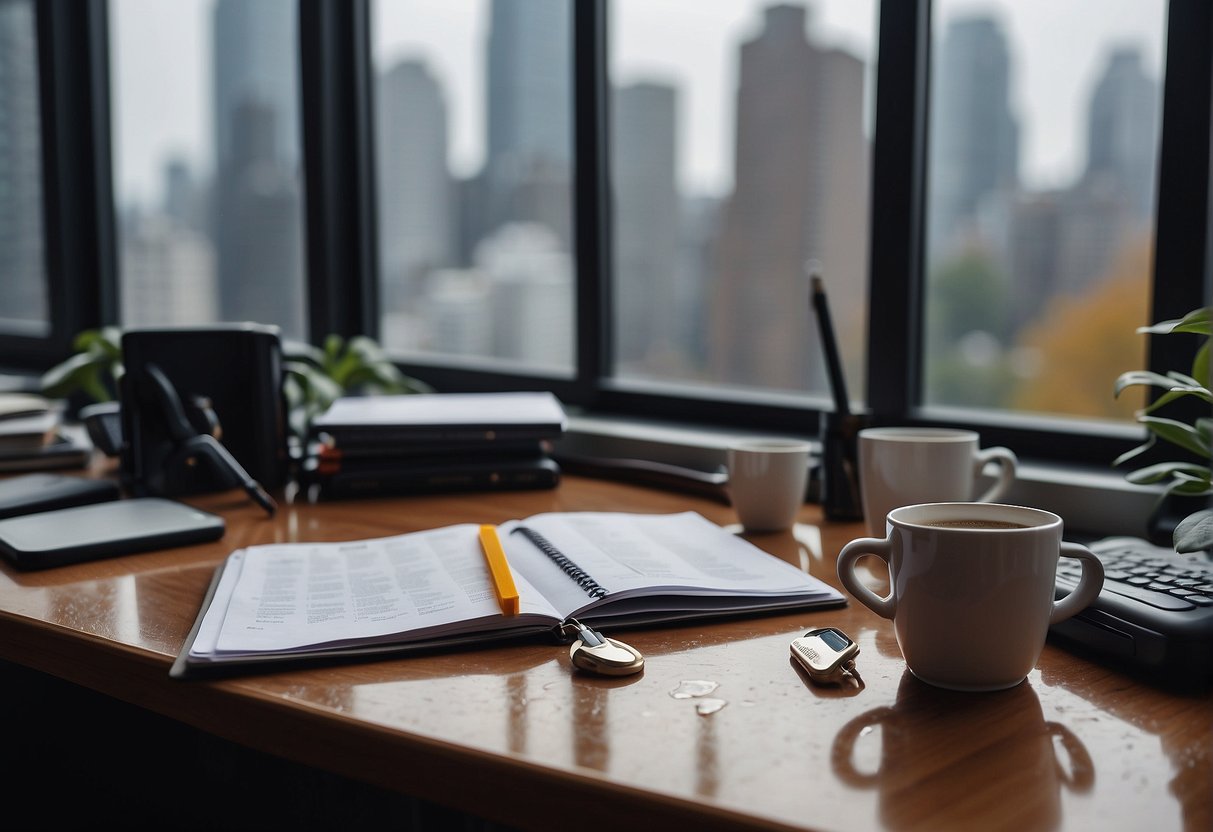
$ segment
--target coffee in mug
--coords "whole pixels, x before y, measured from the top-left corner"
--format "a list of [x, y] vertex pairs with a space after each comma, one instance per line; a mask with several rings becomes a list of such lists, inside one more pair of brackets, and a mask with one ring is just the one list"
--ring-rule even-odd
[[[1049, 626], [1072, 616], [1094, 601], [1102, 588], [1104, 573], [1100, 560], [1084, 546], [1062, 541], [1062, 518], [1037, 508], [971, 502], [914, 505], [894, 509], [887, 515], [888, 531], [884, 538], [860, 538], [845, 545], [837, 560], [840, 583], [861, 603], [893, 622], [896, 638], [910, 671], [923, 681], [941, 687], [962, 690], [998, 690], [1019, 684], [1035, 666], [1044, 646]], [[854, 567], [858, 558], [872, 554], [887, 563], [892, 592], [881, 598], [859, 580]], [[1077, 587], [1064, 598], [1054, 601], [1057, 562], [1060, 556], [1080, 559], [1083, 571]]]

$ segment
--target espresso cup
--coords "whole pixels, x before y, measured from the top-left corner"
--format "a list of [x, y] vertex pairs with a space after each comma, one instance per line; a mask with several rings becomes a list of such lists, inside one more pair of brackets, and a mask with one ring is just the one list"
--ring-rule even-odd
[[791, 527], [806, 498], [810, 445], [806, 441], [787, 439], [760, 439], [736, 440], [727, 447], [728, 482], [725, 489], [745, 531], [762, 532], [781, 531]]
[[[837, 570], [841, 583], [858, 601], [894, 623], [895, 637], [910, 671], [924, 682], [944, 688], [975, 691], [1004, 689], [1020, 683], [1035, 666], [1044, 646], [1049, 626], [1069, 618], [1090, 604], [1102, 589], [1104, 570], [1098, 558], [1082, 545], [1062, 541], [1062, 519], [1055, 514], [1035, 508], [986, 503], [960, 502], [905, 506], [889, 512], [885, 539], [861, 538], [846, 544], [838, 557]], [[873, 555], [886, 562], [892, 592], [882, 599], [859, 580], [854, 567], [863, 555]], [[1058, 556], [1079, 558], [1083, 572], [1076, 588], [1062, 599], [1054, 601]]]
[[[960, 429], [904, 427], [882, 427], [860, 430], [858, 451], [863, 512], [868, 534], [874, 537], [884, 535], [886, 515], [894, 508], [915, 504], [964, 501], [993, 502], [1003, 499], [1015, 479], [1017, 456], [1005, 447], [980, 448], [978, 432]], [[983, 494], [974, 498], [976, 477], [990, 461], [999, 463], [998, 480]]]

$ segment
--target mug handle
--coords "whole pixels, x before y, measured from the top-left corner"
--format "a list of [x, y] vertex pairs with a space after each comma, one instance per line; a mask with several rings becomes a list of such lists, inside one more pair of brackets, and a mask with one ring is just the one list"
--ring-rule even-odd
[[978, 451], [974, 458], [974, 473], [979, 476], [987, 463], [997, 461], [999, 465], [998, 479], [985, 493], [978, 498], [976, 502], [995, 502], [1001, 499], [1009, 490], [1015, 478], [1017, 466], [1017, 456], [1007, 447], [997, 446]]
[[839, 555], [837, 562], [837, 574], [842, 584], [859, 601], [882, 617], [892, 619], [896, 609], [896, 603], [892, 590], [887, 598], [881, 598], [859, 580], [854, 571], [856, 561], [864, 555], [871, 554], [883, 560], [888, 568], [890, 544], [888, 539], [882, 540], [874, 538], [859, 538], [845, 545]]
[[1050, 625], [1065, 620], [1088, 606], [1100, 593], [1104, 579], [1104, 571], [1102, 563], [1095, 554], [1085, 547], [1075, 543], [1063, 542], [1060, 545], [1060, 556], [1080, 558], [1082, 568], [1081, 577], [1075, 589], [1061, 599], [1054, 602], [1049, 621]]

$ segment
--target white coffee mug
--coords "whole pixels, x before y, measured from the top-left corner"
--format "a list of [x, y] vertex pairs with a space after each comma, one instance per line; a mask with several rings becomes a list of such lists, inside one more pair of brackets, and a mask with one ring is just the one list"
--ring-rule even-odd
[[785, 530], [791, 527], [806, 498], [810, 452], [810, 443], [801, 440], [756, 438], [733, 441], [727, 448], [728, 481], [726, 491], [745, 531], [764, 532]]
[[[1004, 447], [980, 448], [978, 432], [960, 429], [905, 427], [883, 427], [860, 430], [858, 440], [861, 498], [868, 535], [881, 537], [885, 532], [885, 519], [889, 511], [900, 506], [936, 502], [967, 501], [996, 502], [1006, 495], [1015, 478], [1017, 463], [1016, 454]], [[986, 492], [974, 498], [975, 479], [988, 462], [999, 462], [998, 479]]]
[[[1102, 589], [1104, 570], [1098, 558], [1082, 545], [1062, 541], [1062, 518], [1039, 509], [998, 504], [965, 502], [907, 506], [892, 510], [887, 517], [888, 533], [884, 539], [860, 538], [845, 545], [836, 561], [840, 582], [858, 601], [894, 623], [895, 636], [911, 673], [926, 682], [941, 687], [962, 690], [996, 690], [1015, 686], [1034, 668], [1044, 646], [1049, 626], [1073, 616], [1092, 602]], [[886, 562], [892, 592], [881, 598], [858, 579], [854, 566], [863, 555], [873, 555]], [[1054, 601], [1058, 556], [1080, 558], [1083, 570], [1077, 587], [1064, 598]]]

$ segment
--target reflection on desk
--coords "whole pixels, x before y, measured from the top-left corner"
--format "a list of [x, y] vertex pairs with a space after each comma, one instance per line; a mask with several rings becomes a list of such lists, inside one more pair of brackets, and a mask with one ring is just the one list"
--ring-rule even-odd
[[[997, 694], [963, 694], [927, 687], [907, 674], [890, 624], [861, 606], [629, 631], [625, 639], [648, 657], [643, 674], [615, 681], [573, 673], [564, 647], [526, 643], [191, 684], [169, 680], [168, 669], [195, 617], [214, 567], [234, 548], [261, 542], [358, 539], [463, 522], [499, 522], [544, 511], [599, 510], [669, 512], [693, 509], [724, 526], [736, 521], [730, 509], [710, 500], [572, 476], [551, 492], [404, 498], [338, 504], [288, 505], [272, 521], [237, 495], [213, 495], [192, 502], [226, 517], [229, 532], [217, 543], [66, 567], [35, 577], [0, 568], [0, 659], [41, 670], [249, 748], [395, 793], [412, 795], [520, 829], [908, 829], [1213, 829], [1213, 696], [1157, 689], [1049, 645], [1024, 684]], [[833, 564], [843, 544], [861, 533], [860, 525], [824, 523], [818, 506], [806, 506], [793, 532], [747, 537], [758, 546], [838, 587]], [[813, 685], [788, 659], [791, 639], [816, 626], [838, 626], [858, 642], [864, 687], [850, 692]], [[674, 698], [686, 682], [706, 682], [703, 697]], [[129, 738], [131, 749], [154, 742], [148, 735]], [[195, 795], [215, 784], [195, 783]]]

